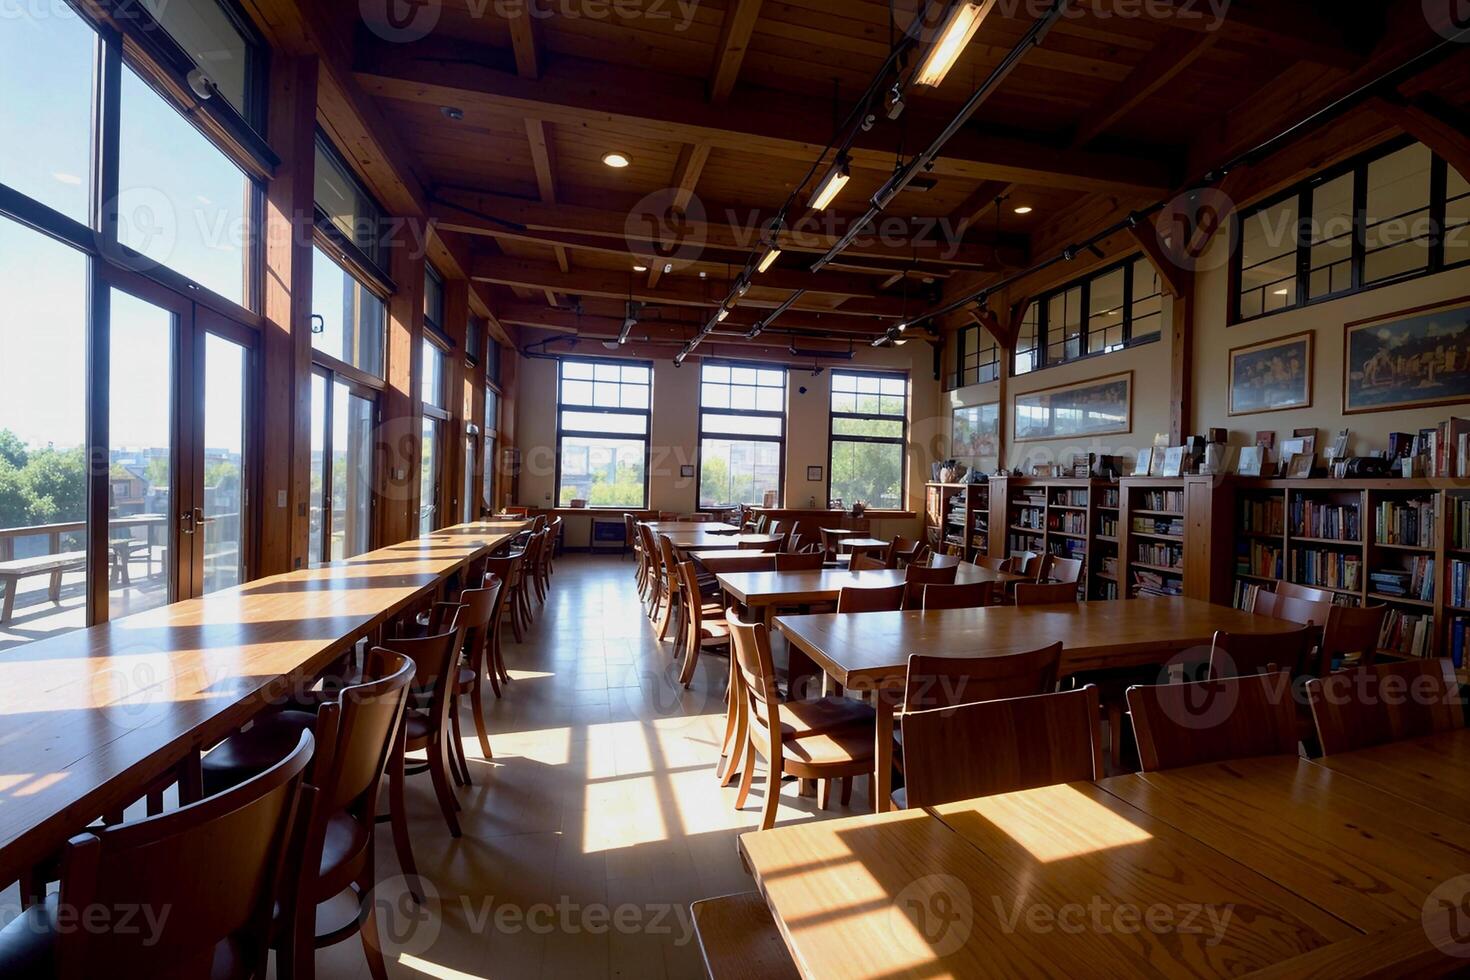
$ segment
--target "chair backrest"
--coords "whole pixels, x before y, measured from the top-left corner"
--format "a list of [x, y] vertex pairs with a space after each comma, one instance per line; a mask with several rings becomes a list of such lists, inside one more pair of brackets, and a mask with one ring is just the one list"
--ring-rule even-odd
[[1325, 626], [1330, 616], [1333, 603], [1327, 600], [1306, 599], [1291, 595], [1279, 595], [1275, 596], [1275, 617], [1293, 622], [1315, 625], [1320, 628]]
[[925, 586], [934, 584], [951, 585], [955, 583], [958, 570], [958, 561], [954, 564], [938, 567], [911, 565], [905, 570], [906, 589], [904, 603], [905, 609], [918, 609], [922, 607], [923, 590]]
[[819, 531], [825, 555], [835, 555], [840, 541], [848, 535], [840, 533], [834, 533], [833, 529], [821, 528]]
[[980, 702], [900, 715], [904, 744], [905, 790], [909, 807], [931, 806], [966, 799], [1070, 782], [1099, 780], [1104, 776], [1099, 720], [1099, 696], [1096, 686], [1088, 685], [1078, 690]]
[[534, 519], [532, 529], [533, 533], [539, 533], [547, 527], [548, 517], [544, 514], [538, 514]]
[[[415, 665], [405, 656], [377, 646], [368, 652], [361, 682], [341, 689], [336, 700], [320, 706], [315, 729], [317, 754], [311, 766], [310, 783], [318, 789], [317, 814], [312, 827], [313, 835], [325, 832], [326, 822], [342, 810], [350, 810], [364, 825], [374, 821], [378, 787], [395, 741], [413, 677]], [[320, 852], [320, 837], [308, 841], [309, 854]], [[310, 862], [304, 871], [313, 871], [320, 865]]]
[[1033, 581], [1037, 580], [1042, 566], [1043, 555], [1030, 551], [1021, 551], [1012, 556], [1015, 573]]
[[641, 539], [636, 530], [636, 523], [631, 513], [624, 513], [625, 539], [629, 548], [637, 548], [641, 547]]
[[927, 611], [932, 610], [972, 608], [984, 607], [991, 604], [993, 595], [993, 582], [977, 582], [961, 584], [936, 584], [924, 586], [922, 597], [922, 608]]
[[891, 561], [900, 561], [911, 562], [923, 546], [922, 542], [901, 536], [895, 536], [890, 543], [886, 557]]
[[883, 611], [898, 611], [902, 609], [907, 586], [901, 584], [888, 587], [870, 588], [847, 586], [840, 589], [836, 612], [843, 613], [878, 612]]
[[1153, 771], [1239, 758], [1298, 754], [1297, 714], [1289, 677], [1283, 672], [1187, 683], [1129, 687], [1126, 698], [1133, 722], [1142, 770]]
[[934, 569], [956, 568], [962, 563], [962, 559], [959, 555], [953, 554], [932, 554], [930, 557], [926, 567]]
[[857, 554], [852, 556], [849, 562], [849, 570], [854, 572], [886, 569], [887, 565], [883, 560], [866, 554]]
[[1390, 663], [1335, 673], [1308, 681], [1306, 688], [1322, 749], [1328, 755], [1465, 727], [1464, 706], [1453, 665], [1449, 659], [1424, 659]]
[[1015, 559], [1009, 558], [978, 557], [974, 563], [993, 572], [1002, 573], [1009, 573], [1013, 571]]
[[1015, 602], [1018, 607], [1053, 604], [1074, 603], [1078, 601], [1078, 589], [1076, 583], [1050, 583], [1040, 584], [1023, 582], [1017, 584], [1015, 590]]
[[420, 638], [398, 638], [389, 642], [388, 650], [401, 654], [413, 661], [415, 669], [413, 685], [415, 691], [429, 693], [430, 732], [442, 732], [448, 720], [449, 709], [454, 699], [457, 676], [459, 655], [463, 645], [463, 628], [455, 618], [446, 632]]
[[692, 560], [676, 563], [677, 575], [677, 584], [688, 620], [696, 636], [703, 625], [703, 607], [696, 566]]
[[819, 570], [823, 568], [825, 556], [819, 552], [811, 553], [780, 553], [775, 556], [775, 566], [777, 571]]
[[1252, 605], [1251, 611], [1258, 615], [1269, 616], [1275, 618], [1281, 618], [1278, 614], [1278, 596], [1274, 593], [1261, 589], [1256, 592]]
[[1314, 587], [1302, 585], [1286, 581], [1276, 582], [1275, 593], [1280, 597], [1290, 597], [1313, 602], [1331, 603], [1333, 599], [1333, 593]]
[[1041, 574], [1041, 578], [1057, 583], [1070, 584], [1076, 585], [1080, 578], [1083, 565], [1082, 559], [1065, 558], [1052, 554], [1047, 554]]
[[673, 582], [678, 562], [670, 537], [666, 534], [659, 534], [657, 540], [660, 551], [661, 565], [669, 578], [671, 591], [674, 587]]
[[799, 553], [802, 549], [803, 536], [797, 533], [793, 533], [788, 536], [784, 550], [787, 553]]
[[459, 599], [464, 607], [458, 621], [464, 630], [464, 650], [477, 676], [483, 676], [485, 663], [500, 609], [501, 579], [491, 573], [485, 577], [482, 588], [464, 590]]
[[761, 729], [767, 732], [779, 731], [779, 724], [776, 720], [780, 698], [766, 627], [763, 623], [742, 621], [734, 609], [726, 611], [732, 643], [732, 658], [738, 668], [742, 687], [749, 700], [752, 721]]
[[651, 528], [646, 524], [639, 523], [637, 527], [642, 541], [646, 560], [649, 564], [650, 570], [654, 572], [656, 580], [661, 574], [662, 563], [659, 554], [659, 548]]
[[315, 745], [312, 734], [303, 732], [295, 749], [273, 767], [231, 789], [169, 813], [72, 837], [62, 853], [58, 904], [82, 924], [89, 909], [168, 911], [151, 925], [139, 922], [138, 928], [69, 928], [58, 931], [55, 975], [70, 980], [101, 976], [210, 977], [218, 948], [227, 941], [234, 957], [232, 976], [265, 976], [274, 908], [286, 856], [317, 793], [302, 784]]
[[1322, 667], [1318, 675], [1325, 675], [1331, 670], [1334, 661], [1355, 654], [1359, 656], [1355, 666], [1369, 667], [1375, 662], [1378, 644], [1388, 609], [1386, 604], [1364, 607], [1352, 607], [1334, 604], [1329, 611], [1321, 645]]
[[755, 523], [755, 533], [765, 533], [766, 528], [769, 526], [769, 518], [763, 514], [757, 517]]
[[1298, 629], [1279, 633], [1250, 633], [1234, 634], [1219, 630], [1214, 634], [1207, 677], [1215, 679], [1286, 670], [1293, 678], [1315, 674], [1316, 661], [1313, 654], [1319, 632], [1315, 627], [1303, 626]]
[[1056, 686], [1063, 643], [1057, 643], [1032, 651], [997, 656], [966, 658], [930, 656], [915, 654], [909, 657], [904, 696], [904, 711], [926, 710], [979, 701], [1028, 696], [1051, 692]]

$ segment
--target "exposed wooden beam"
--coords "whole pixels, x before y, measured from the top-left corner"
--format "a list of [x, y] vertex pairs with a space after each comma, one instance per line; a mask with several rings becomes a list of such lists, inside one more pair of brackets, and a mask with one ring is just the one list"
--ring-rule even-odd
[[1181, 265], [1170, 248], [1166, 247], [1154, 222], [1150, 220], [1141, 222], [1129, 230], [1129, 235], [1140, 248], [1158, 273], [1161, 284], [1166, 292], [1176, 300], [1182, 299], [1190, 294], [1192, 287], [1190, 271]]
[[[532, 328], [574, 332], [590, 324], [599, 323], [621, 325], [624, 318], [624, 301], [598, 296], [588, 296], [581, 299], [578, 312], [570, 309], [545, 307], [535, 303], [507, 303], [501, 305], [501, 316], [505, 323]], [[870, 338], [882, 332], [889, 325], [882, 320], [798, 311], [784, 313], [776, 325], [786, 328], [827, 333], [845, 340], [849, 337]], [[686, 330], [685, 340], [706, 323], [707, 313], [692, 307], [648, 305], [642, 312], [640, 324], [662, 324], [665, 328]], [[741, 306], [719, 327], [723, 330], [747, 330], [761, 320], [766, 310], [745, 308]]]
[[528, 0], [507, 13], [517, 71], [522, 78], [537, 79], [542, 75], [540, 41], [532, 16], [532, 3]]
[[974, 227], [980, 227], [996, 206], [997, 199], [1007, 197], [1013, 192], [1017, 185], [1006, 181], [983, 181], [954, 211], [958, 223], [956, 227], [968, 229]]
[[[831, 133], [830, 108], [822, 100], [797, 98], [785, 93], [754, 94], [739, 105], [712, 106], [687, 94], [687, 78], [577, 59], [559, 59], [556, 74], [533, 82], [478, 64], [474, 53], [430, 42], [400, 45], [363, 41], [359, 51], [359, 79], [364, 89], [381, 98], [461, 107], [471, 121], [484, 115], [539, 118], [585, 129], [609, 129], [646, 139], [695, 143], [803, 162], [818, 158]], [[1147, 194], [1159, 193], [1171, 183], [1169, 162], [1150, 156], [1060, 151], [1046, 143], [967, 130], [955, 135], [933, 167], [935, 176], [982, 180], [994, 179], [1091, 191], [1111, 190]], [[890, 173], [900, 132], [882, 126], [858, 141], [850, 155], [854, 166]], [[947, 121], [913, 116], [906, 129], [939, 129]], [[488, 51], [478, 61], [490, 60]]]
[[[548, 126], [539, 119], [526, 118], [525, 124], [538, 190], [542, 204], [557, 205], [557, 195], [552, 158], [552, 149], [548, 136]], [[553, 248], [558, 267], [565, 273], [571, 271], [566, 248], [556, 244]], [[548, 294], [548, 301], [555, 305], [555, 297]]]
[[1164, 35], [1153, 53], [1137, 66], [1122, 83], [1115, 86], [1099, 103], [1089, 107], [1082, 122], [1073, 134], [1070, 144], [1073, 149], [1085, 146], [1125, 117], [1166, 85], [1212, 48], [1219, 37], [1219, 32], [1196, 34], [1175, 27]]
[[[704, 143], [682, 145], [674, 170], [673, 187], [675, 192], [672, 206], [674, 210], [682, 214], [688, 207], [700, 176], [710, 156], [711, 147]], [[648, 282], [650, 288], [655, 287], [662, 276], [664, 263], [652, 262]]]
[[729, 0], [721, 30], [721, 36], [715, 52], [715, 60], [710, 82], [709, 101], [713, 104], [723, 104], [728, 98], [736, 84], [751, 36], [760, 12], [762, 0]]
[[1412, 99], [1376, 98], [1370, 103], [1371, 107], [1386, 120], [1402, 129], [1445, 159], [1448, 164], [1463, 176], [1470, 177], [1470, 121], [1463, 112], [1430, 95], [1423, 95]]

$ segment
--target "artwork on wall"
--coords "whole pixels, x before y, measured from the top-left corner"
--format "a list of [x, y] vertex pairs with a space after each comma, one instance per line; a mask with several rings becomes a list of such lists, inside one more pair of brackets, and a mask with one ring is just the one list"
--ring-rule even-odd
[[1310, 407], [1312, 403], [1313, 332], [1306, 332], [1233, 349], [1229, 353], [1229, 412], [1232, 416]]
[[1382, 317], [1350, 323], [1345, 326], [1343, 412], [1349, 414], [1470, 401], [1470, 297], [1463, 297], [1448, 303], [1403, 311]]
[[953, 415], [950, 457], [984, 473], [992, 472], [999, 464], [999, 402], [985, 404], [963, 408], [956, 408]]
[[1130, 371], [1115, 375], [1016, 395], [1014, 401], [1014, 433], [1017, 442], [1123, 434], [1131, 432], [1132, 384], [1134, 374]]

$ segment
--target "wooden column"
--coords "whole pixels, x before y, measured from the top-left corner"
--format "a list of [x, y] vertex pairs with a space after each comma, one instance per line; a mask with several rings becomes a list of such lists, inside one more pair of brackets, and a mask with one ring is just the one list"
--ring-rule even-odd
[[1191, 427], [1194, 333], [1194, 284], [1191, 276], [1190, 288], [1182, 296], [1172, 298], [1170, 393], [1170, 446], [1181, 446]]
[[388, 267], [397, 290], [388, 303], [388, 335], [386, 369], [386, 387], [383, 393], [377, 447], [378, 510], [379, 546], [385, 546], [416, 536], [419, 498], [422, 416], [419, 385], [424, 324], [423, 318], [425, 259], [417, 238], [401, 225], [388, 245]]
[[444, 284], [444, 330], [456, 344], [446, 360], [446, 378], [448, 405], [451, 415], [446, 436], [444, 477], [448, 491], [442, 504], [449, 508], [442, 523], [447, 527], [462, 522], [464, 503], [464, 474], [469, 461], [466, 457], [466, 403], [464, 383], [467, 374], [465, 366], [466, 341], [469, 315], [469, 282], [464, 279], [445, 279]]
[[314, 213], [314, 169], [318, 63], [314, 57], [277, 57], [271, 67], [270, 144], [282, 161], [267, 188], [265, 224], [264, 330], [260, 353], [260, 498], [254, 508], [259, 532], [257, 575], [269, 575], [304, 566], [308, 556], [310, 473], [310, 400], [312, 256]]

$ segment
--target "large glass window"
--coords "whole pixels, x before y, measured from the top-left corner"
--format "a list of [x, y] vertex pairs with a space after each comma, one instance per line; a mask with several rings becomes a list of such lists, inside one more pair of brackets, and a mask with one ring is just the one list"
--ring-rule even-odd
[[493, 512], [496, 508], [495, 479], [498, 444], [498, 393], [493, 389], [487, 388], [485, 392], [485, 404], [483, 425], [482, 480], [482, 498], [484, 506]]
[[316, 207], [343, 238], [351, 243], [369, 259], [377, 262], [381, 233], [382, 211], [320, 133], [317, 139], [315, 155], [314, 195]]
[[246, 38], [237, 22], [219, 3], [202, 0], [185, 3], [155, 1], [144, 4], [179, 46], [214, 83], [218, 93], [226, 99], [243, 118], [250, 118], [255, 53], [251, 41]]
[[1162, 294], [1157, 272], [1145, 257], [1139, 256], [1098, 271], [1078, 281], [1067, 284], [1031, 302], [1024, 314], [1013, 355], [1013, 375], [1159, 340], [1162, 323]]
[[701, 368], [699, 471], [699, 508], [720, 509], [742, 504], [763, 505], [769, 493], [780, 506], [785, 448], [786, 373], [784, 369], [704, 362]]
[[568, 358], [560, 361], [558, 400], [557, 498], [559, 506], [570, 506], [573, 500], [582, 500], [592, 507], [646, 507], [648, 494], [647, 467], [648, 458], [652, 379], [652, 368], [643, 363]]
[[383, 301], [349, 273], [319, 246], [314, 249], [312, 285], [312, 342], [314, 349], [376, 377], [382, 377], [384, 372], [383, 355], [386, 327], [386, 308]]
[[1340, 296], [1380, 284], [1432, 273], [1470, 261], [1470, 242], [1465, 241], [1470, 207], [1465, 179], [1424, 145], [1400, 140], [1332, 168], [1240, 215], [1236, 227], [1238, 245], [1233, 260], [1237, 291], [1231, 314], [1236, 322]]
[[436, 344], [426, 339], [422, 343], [422, 365], [421, 398], [425, 405], [441, 409], [446, 408], [445, 355]]
[[88, 223], [92, 142], [92, 100], [95, 33], [88, 24], [62, 3], [36, 5], [21, 3], [0, 13], [0, 92], [8, 93], [0, 102], [0, 182], [77, 221]]
[[959, 330], [956, 336], [955, 370], [948, 378], [947, 388], [951, 390], [967, 386], [996, 381], [999, 376], [999, 346], [991, 334], [978, 325], [970, 325]]
[[435, 343], [425, 338], [422, 342], [421, 369], [421, 398], [423, 411], [421, 443], [420, 504], [419, 531], [425, 535], [441, 526], [442, 515], [452, 512], [444, 500], [443, 471], [447, 454], [444, 439], [450, 418], [447, 408], [446, 355]]
[[179, 272], [237, 305], [246, 305], [254, 251], [249, 248], [251, 201], [256, 187], [233, 162], [131, 69], [124, 67], [121, 100], [118, 213], [118, 240], [154, 262]]
[[834, 372], [832, 378], [831, 401], [830, 499], [841, 499], [845, 507], [861, 500], [871, 508], [900, 509], [905, 499], [906, 424], [908, 405], [908, 379], [901, 375]]
[[335, 378], [320, 368], [312, 374], [312, 419], [311, 424], [312, 470], [310, 496], [311, 508], [309, 558], [313, 564], [347, 558], [366, 552], [371, 548], [373, 429], [376, 403], [372, 392]]

